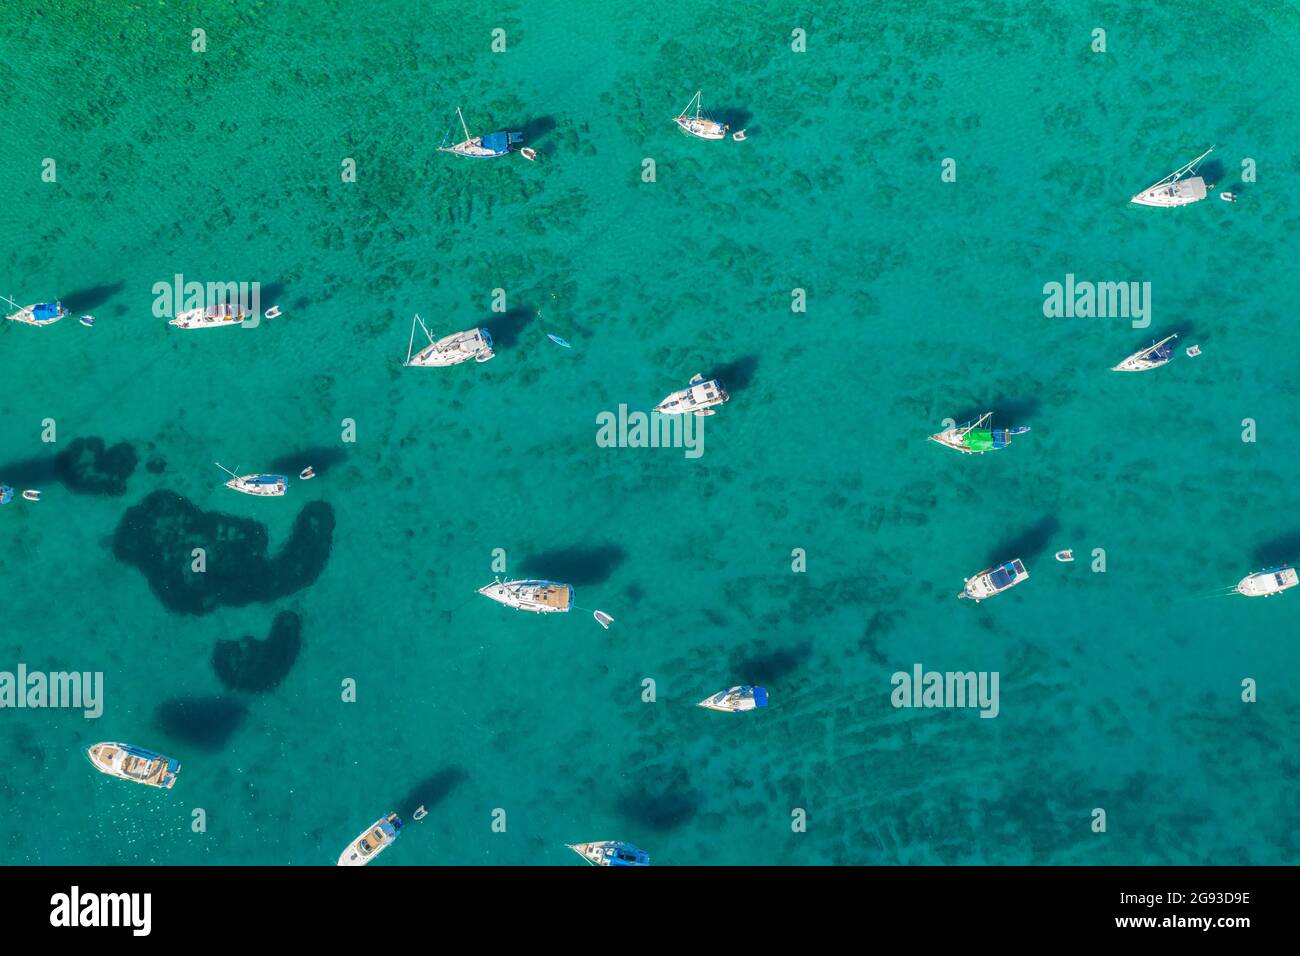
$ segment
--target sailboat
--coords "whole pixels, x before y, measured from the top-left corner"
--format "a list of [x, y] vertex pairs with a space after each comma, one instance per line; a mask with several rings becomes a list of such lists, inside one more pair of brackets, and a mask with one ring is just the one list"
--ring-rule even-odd
[[26, 324], [41, 326], [51, 325], [70, 314], [68, 310], [64, 309], [59, 302], [34, 304], [22, 307], [10, 297], [0, 297], [17, 311], [5, 316], [6, 319]]
[[[1132, 203], [1149, 206], [1164, 207], [1183, 206], [1206, 198], [1207, 188], [1203, 179], [1195, 173], [1196, 167], [1216, 147], [1212, 147], [1192, 161], [1131, 198]], [[1191, 172], [1189, 178], [1182, 178]]]
[[567, 613], [573, 605], [574, 591], [572, 585], [540, 580], [519, 580], [502, 582], [498, 579], [492, 584], [478, 589], [478, 593], [506, 606], [536, 613]]
[[240, 305], [229, 303], [221, 303], [204, 308], [200, 307], [180, 313], [167, 324], [183, 329], [194, 329], [241, 326], [247, 314]]
[[712, 407], [728, 402], [729, 396], [718, 379], [714, 379], [706, 381], [701, 373], [696, 373], [691, 379], [687, 388], [674, 391], [663, 399], [653, 410], [661, 414], [684, 414], [691, 413], [697, 416], [710, 416], [716, 414]]
[[605, 841], [601, 842], [583, 843], [566, 846], [577, 853], [590, 864], [600, 866], [650, 866], [650, 858], [646, 852], [624, 841]]
[[[435, 341], [420, 316], [416, 314], [412, 324], [408, 355], [403, 365], [422, 367], [444, 367], [462, 363], [471, 359], [481, 363], [494, 358], [492, 339], [487, 329], [477, 328], [456, 333]], [[414, 333], [417, 322], [431, 343], [419, 353], [412, 356]]]
[[715, 711], [735, 713], [748, 711], [767, 706], [769, 697], [764, 687], [741, 685], [717, 693], [698, 703], [697, 706]]
[[225, 487], [247, 494], [257, 496], [283, 496], [287, 489], [287, 477], [282, 475], [266, 474], [253, 474], [241, 476], [219, 464], [215, 463], [222, 470], [231, 476], [232, 480], [225, 482]]
[[1031, 429], [1027, 426], [996, 429], [982, 427], [991, 417], [993, 413], [988, 411], [976, 421], [960, 427], [955, 426], [928, 437], [933, 441], [967, 454], [980, 454], [1005, 448], [1011, 441], [1012, 436], [1026, 433]]
[[[702, 91], [698, 91], [679, 115], [673, 118], [673, 122], [685, 133], [706, 140], [724, 140], [729, 126], [717, 122], [702, 111]], [[690, 115], [693, 107], [694, 114]]]
[[1173, 334], [1147, 348], [1142, 349], [1128, 357], [1111, 370], [1128, 372], [1147, 371], [1168, 363], [1173, 358], [1173, 347], [1166, 344], [1178, 335]]
[[462, 125], [464, 140], [450, 146], [446, 145], [446, 136], [443, 145], [438, 146], [438, 150], [465, 157], [482, 159], [503, 157], [509, 153], [512, 145], [522, 141], [523, 133], [516, 131], [499, 131], [473, 138], [469, 133], [460, 108], [457, 106], [457, 114]]

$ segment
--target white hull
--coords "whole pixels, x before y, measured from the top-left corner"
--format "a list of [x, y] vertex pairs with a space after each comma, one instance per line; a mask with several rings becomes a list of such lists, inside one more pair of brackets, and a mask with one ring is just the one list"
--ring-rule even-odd
[[1194, 175], [1185, 179], [1181, 177], [1194, 170], [1201, 161], [1213, 151], [1213, 146], [1197, 158], [1131, 198], [1131, 203], [1154, 207], [1169, 207], [1184, 206], [1205, 199], [1208, 193], [1207, 185], [1202, 177]]
[[750, 689], [743, 686], [737, 686], [716, 694], [698, 703], [698, 707], [720, 712], [735, 713], [750, 711], [766, 705], [766, 693], [764, 690], [761, 704], [755, 697], [753, 693], [747, 693]]
[[35, 313], [38, 304], [34, 304], [21, 308], [16, 312], [5, 316], [8, 320], [40, 327], [51, 325], [71, 314], [59, 305], [55, 314], [48, 318], [38, 319]]
[[521, 580], [494, 583], [478, 590], [480, 594], [508, 607], [536, 613], [566, 613], [572, 608], [573, 589], [570, 585], [547, 581]]
[[[583, 843], [571, 845], [566, 845], [591, 865], [602, 866], [610, 866], [619, 865], [614, 862], [614, 857], [619, 851], [620, 844], [614, 841], [603, 841], [601, 842]], [[649, 857], [640, 851], [635, 851], [641, 854], [642, 862], [638, 865], [649, 865]], [[629, 852], [636, 849], [623, 845]]]
[[1236, 587], [1236, 592], [1249, 597], [1271, 596], [1296, 586], [1300, 581], [1294, 568], [1285, 567], [1272, 570], [1258, 572], [1243, 579]]
[[729, 400], [729, 396], [718, 380], [703, 381], [702, 376], [697, 374], [692, 380], [689, 387], [671, 393], [656, 406], [655, 411], [661, 414], [694, 414], [702, 416], [714, 414], [710, 409], [723, 404]]
[[997, 580], [994, 575], [1002, 573], [1003, 565], [987, 569], [965, 580], [965, 587], [959, 597], [971, 598], [977, 603], [1008, 590], [1028, 579], [1029, 575], [1027, 570], [1018, 558], [1012, 562], [1016, 576], [1008, 580]]
[[1160, 367], [1172, 360], [1172, 349], [1168, 357], [1161, 359], [1150, 358], [1154, 353], [1178, 335], [1174, 334], [1135, 353], [1111, 369], [1115, 371], [1128, 372], [1138, 372], [1145, 371]]
[[94, 767], [107, 775], [132, 782], [162, 789], [172, 789], [180, 769], [180, 763], [165, 756], [117, 742], [100, 742], [87, 749], [87, 755]]
[[[395, 813], [379, 819], [350, 843], [337, 860], [337, 866], [364, 866], [373, 860], [395, 842], [400, 833], [401, 823]], [[395, 829], [390, 825], [396, 820]]]
[[448, 152], [457, 155], [470, 158], [497, 158], [507, 154], [486, 148], [481, 145], [481, 137], [476, 137], [449, 147], [438, 147], [438, 151]]
[[228, 306], [196, 309], [184, 312], [169, 321], [169, 325], [186, 330], [238, 326], [242, 325], [245, 316], [243, 312]]
[[706, 140], [722, 140], [726, 138], [727, 126], [706, 118], [679, 117], [674, 118], [673, 122], [685, 133], [694, 137]]
[[431, 344], [408, 360], [405, 365], [415, 367], [446, 367], [462, 363], [472, 359], [480, 363], [488, 361], [494, 357], [491, 341], [484, 330], [475, 328], [449, 335]]

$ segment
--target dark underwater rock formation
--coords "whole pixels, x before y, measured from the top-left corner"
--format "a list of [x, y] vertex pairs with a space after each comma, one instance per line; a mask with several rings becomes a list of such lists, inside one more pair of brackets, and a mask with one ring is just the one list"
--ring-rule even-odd
[[213, 658], [214, 671], [223, 685], [232, 690], [254, 693], [263, 693], [277, 687], [293, 667], [301, 646], [301, 620], [294, 612], [283, 611], [274, 618], [269, 635], [263, 641], [249, 635], [239, 640], [220, 640], [215, 646]]
[[179, 697], [166, 700], [155, 711], [155, 720], [165, 733], [197, 748], [211, 751], [223, 749], [228, 739], [242, 723], [247, 714], [247, 708], [237, 700], [220, 696], [206, 697]]
[[[166, 608], [178, 613], [206, 614], [222, 606], [237, 606], [277, 600], [313, 583], [329, 561], [334, 523], [333, 508], [321, 501], [307, 503], [297, 516], [290, 536], [277, 556], [268, 556], [269, 539], [266, 526], [253, 520], [219, 512], [204, 512], [173, 491], [159, 490], [125, 512], [114, 534], [113, 551], [116, 558], [141, 570], [154, 594]], [[204, 548], [206, 568], [202, 573], [191, 570], [193, 549]]]
[[137, 455], [133, 446], [122, 441], [108, 448], [100, 437], [74, 439], [67, 448], [56, 456], [55, 475], [71, 490], [79, 493], [121, 496], [127, 492], [126, 482], [137, 466]]

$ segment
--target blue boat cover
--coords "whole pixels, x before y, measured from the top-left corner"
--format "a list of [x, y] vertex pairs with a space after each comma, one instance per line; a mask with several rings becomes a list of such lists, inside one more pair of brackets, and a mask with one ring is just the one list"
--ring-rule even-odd
[[768, 701], [768, 694], [765, 688], [761, 687], [753, 687], [753, 697], [757, 707], [762, 707], [767, 705]]
[[518, 140], [511, 138], [518, 135], [501, 131], [483, 135], [481, 142], [483, 147], [499, 155], [509, 152], [509, 144]]
[[1008, 563], [998, 567], [991, 572], [990, 577], [991, 582], [996, 589], [1000, 590], [1012, 584], [1016, 580], [1017, 576], [1016, 572], [1012, 563]]
[[59, 317], [61, 311], [58, 304], [43, 303], [34, 306], [34, 319], [37, 321], [47, 321]]
[[1003, 448], [1008, 444], [1008, 433], [1006, 429], [994, 429], [992, 432], [992, 448], [995, 450]]
[[0, 505], [7, 504], [12, 500], [14, 489], [9, 486], [0, 484]]

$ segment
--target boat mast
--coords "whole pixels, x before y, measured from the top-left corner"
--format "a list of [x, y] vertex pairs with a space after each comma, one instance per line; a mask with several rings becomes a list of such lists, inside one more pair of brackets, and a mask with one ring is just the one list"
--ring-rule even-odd
[[418, 320], [418, 313], [412, 323], [410, 335], [410, 339], [408, 345], [408, 356], [403, 364], [409, 366], [410, 364], [410, 359], [413, 348], [413, 341], [415, 325], [416, 320]]
[[698, 91], [695, 96], [696, 106], [696, 120], [699, 119], [702, 106], [702, 91]]
[[965, 427], [961, 433], [964, 436], [979, 426], [985, 421], [991, 417], [992, 412], [988, 412], [983, 415], [975, 422]]
[[465, 137], [465, 142], [468, 142], [471, 138], [466, 126], [461, 109], [457, 106], [457, 112], [461, 122]]
[[224, 471], [228, 474], [233, 478], [237, 480], [241, 477], [234, 472], [228, 469], [223, 466], [218, 462], [214, 462], [218, 468]]

